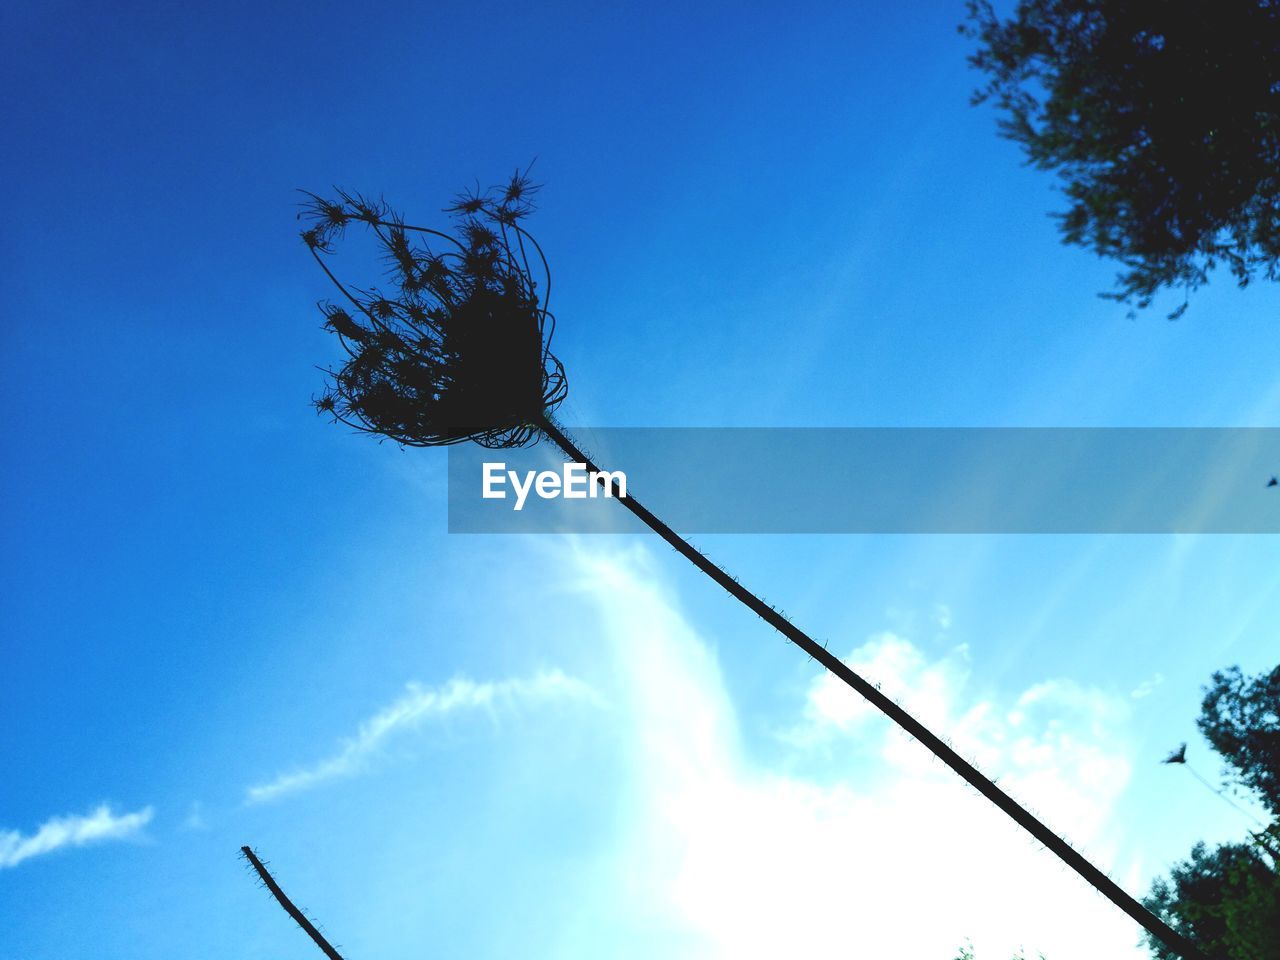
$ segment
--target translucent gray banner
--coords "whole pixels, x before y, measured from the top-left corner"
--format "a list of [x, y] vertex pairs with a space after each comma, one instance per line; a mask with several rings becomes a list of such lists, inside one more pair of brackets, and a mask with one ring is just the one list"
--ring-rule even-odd
[[[600, 469], [624, 473], [627, 491], [680, 533], [1280, 533], [1280, 488], [1272, 480], [1280, 470], [1280, 429], [1085, 428], [572, 428], [568, 431]], [[473, 445], [451, 446], [448, 457], [449, 531], [458, 533], [637, 532], [643, 528], [621, 504], [604, 496], [580, 468], [568, 468], [558, 448], [545, 439], [533, 448], [490, 451]]]

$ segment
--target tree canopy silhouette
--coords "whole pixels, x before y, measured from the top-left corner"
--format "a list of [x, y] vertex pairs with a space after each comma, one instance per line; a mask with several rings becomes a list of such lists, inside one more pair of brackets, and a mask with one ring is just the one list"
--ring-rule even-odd
[[[1144, 903], [1216, 960], [1274, 960], [1280, 956], [1280, 877], [1254, 844], [1226, 844], [1211, 850], [1203, 843], [1197, 843], [1187, 860], [1175, 866], [1167, 879], [1157, 879]], [[1155, 938], [1148, 936], [1148, 944], [1156, 960], [1176, 960], [1176, 954]]]
[[1227, 761], [1236, 785], [1256, 794], [1276, 818], [1280, 816], [1280, 665], [1269, 672], [1250, 677], [1244, 675], [1237, 665], [1214, 674], [1205, 694], [1197, 726], [1216, 751]]
[[[1201, 842], [1193, 848], [1188, 859], [1174, 866], [1168, 877], [1156, 880], [1143, 904], [1216, 960], [1259, 960], [1280, 958], [1280, 826], [1279, 820], [1251, 835], [1248, 843], [1229, 843], [1211, 849]], [[1247, 677], [1237, 665], [1214, 673], [1206, 689], [1197, 726], [1227, 763], [1232, 784], [1262, 800], [1274, 817], [1280, 817], [1280, 668]], [[1177, 955], [1158, 939], [1148, 935], [1148, 944], [1157, 960], [1170, 960]]]
[[[1257, 275], [1275, 281], [1280, 270], [1280, 5], [1268, 0], [1173, 0], [1161, 3], [1131, 3], [1120, 0], [1020, 0], [1011, 18], [1000, 20], [987, 0], [968, 0], [968, 19], [959, 29], [980, 43], [969, 63], [989, 75], [988, 83], [974, 94], [974, 102], [991, 99], [1001, 111], [1001, 134], [1021, 144], [1030, 162], [1060, 175], [1069, 206], [1057, 216], [1064, 241], [1091, 249], [1124, 265], [1114, 291], [1103, 295], [1144, 309], [1160, 289], [1179, 286], [1187, 293], [1204, 284], [1217, 264], [1225, 264], [1242, 287]], [[1186, 310], [1186, 298], [1171, 318]]]

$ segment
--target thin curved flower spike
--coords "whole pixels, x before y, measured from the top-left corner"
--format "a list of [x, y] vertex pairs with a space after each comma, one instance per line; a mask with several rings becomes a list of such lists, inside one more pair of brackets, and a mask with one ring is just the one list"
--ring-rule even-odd
[[[340, 294], [340, 303], [321, 303], [326, 325], [337, 337], [348, 358], [339, 370], [329, 370], [329, 384], [315, 403], [318, 411], [354, 428], [412, 446], [436, 446], [472, 440], [486, 447], [522, 446], [537, 438], [539, 420], [563, 400], [568, 389], [562, 364], [549, 351], [555, 320], [548, 308], [550, 273], [543, 253], [521, 222], [534, 210], [530, 198], [537, 188], [519, 171], [502, 187], [460, 195], [448, 209], [456, 226], [453, 234], [407, 224], [382, 202], [339, 191], [333, 200], [311, 194], [300, 215], [313, 223], [301, 236]], [[336, 276], [325, 260], [351, 224], [372, 231], [382, 251], [394, 289], [387, 291], [349, 287]]]
[[[517, 173], [504, 187], [460, 193], [446, 210], [456, 221], [455, 235], [406, 224], [382, 203], [338, 191], [335, 201], [312, 196], [304, 211], [314, 224], [302, 236], [346, 303], [322, 306], [328, 328], [337, 335], [349, 358], [316, 403], [319, 410], [350, 426], [412, 446], [430, 446], [472, 440], [489, 447], [520, 446], [544, 435], [590, 472], [605, 475], [555, 422], [551, 412], [567, 393], [564, 369], [548, 349], [555, 322], [547, 307], [551, 276], [541, 250], [521, 223], [533, 209], [530, 198], [535, 191], [526, 174]], [[611, 480], [613, 497], [735, 599], [755, 613], [902, 728], [1136, 922], [1185, 960], [1202, 960], [1203, 954], [1186, 938], [1147, 909], [906, 710], [732, 577]], [[352, 223], [374, 231], [397, 287], [394, 295], [345, 287], [329, 269], [324, 257]]]

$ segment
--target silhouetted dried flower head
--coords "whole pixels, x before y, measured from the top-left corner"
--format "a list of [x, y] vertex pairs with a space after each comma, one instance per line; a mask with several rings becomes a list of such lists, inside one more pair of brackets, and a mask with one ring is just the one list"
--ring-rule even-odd
[[[343, 303], [321, 303], [326, 328], [336, 334], [348, 358], [339, 370], [329, 370], [330, 380], [315, 404], [318, 411], [357, 429], [412, 446], [433, 446], [473, 440], [487, 447], [523, 446], [537, 436], [536, 422], [564, 399], [568, 389], [562, 364], [549, 352], [555, 319], [548, 309], [550, 272], [540, 247], [523, 226], [537, 188], [519, 171], [503, 186], [460, 194], [446, 210], [455, 222], [452, 233], [407, 224], [383, 202], [337, 190], [333, 200], [310, 194], [301, 215], [313, 223], [301, 236], [340, 293]], [[372, 231], [388, 265], [393, 291], [349, 286], [339, 280], [325, 260], [351, 224]]]

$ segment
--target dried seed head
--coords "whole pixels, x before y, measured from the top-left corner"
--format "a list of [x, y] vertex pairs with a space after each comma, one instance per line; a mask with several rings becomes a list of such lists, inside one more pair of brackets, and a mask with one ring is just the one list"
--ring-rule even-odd
[[[460, 193], [449, 210], [455, 216], [455, 234], [405, 224], [384, 204], [339, 191], [337, 202], [310, 195], [301, 213], [315, 222], [303, 236], [318, 262], [354, 310], [324, 305], [325, 327], [336, 333], [347, 358], [315, 406], [342, 423], [410, 445], [427, 446], [473, 440], [491, 447], [523, 445], [537, 438], [536, 423], [568, 393], [563, 367], [548, 349], [555, 320], [537, 291], [550, 288], [545, 262], [534, 238], [516, 222], [533, 208], [524, 198], [537, 189], [519, 172], [499, 193], [477, 191]], [[320, 256], [352, 220], [367, 224], [383, 248], [397, 291], [365, 293], [342, 284]], [[409, 231], [425, 238], [428, 244], [420, 250], [408, 242]]]
[[321, 309], [326, 317], [325, 327], [345, 338], [358, 341], [364, 339], [365, 331], [343, 308], [329, 305], [322, 304]]
[[344, 207], [340, 204], [328, 202], [321, 202], [321, 213], [330, 225], [336, 228], [341, 228], [347, 224], [349, 217]]

